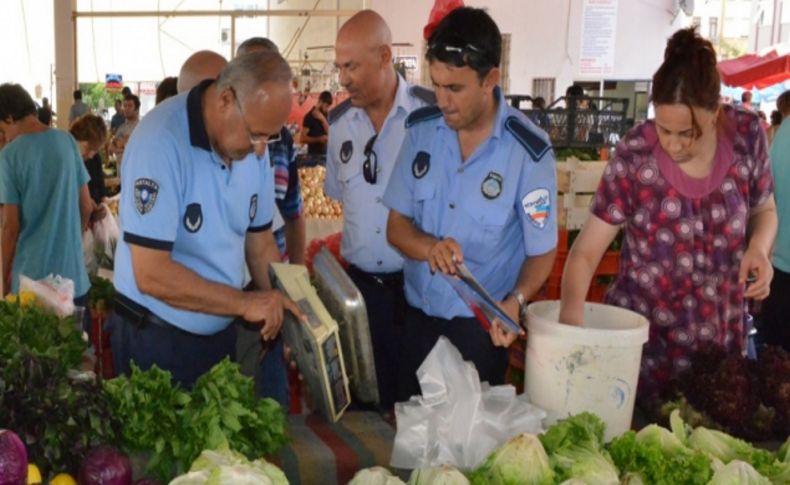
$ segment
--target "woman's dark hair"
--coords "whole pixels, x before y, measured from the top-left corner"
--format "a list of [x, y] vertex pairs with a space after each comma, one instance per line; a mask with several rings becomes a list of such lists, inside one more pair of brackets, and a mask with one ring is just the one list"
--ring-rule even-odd
[[107, 129], [104, 120], [99, 116], [92, 114], [86, 114], [76, 119], [69, 130], [72, 135], [78, 142], [83, 141], [87, 142], [92, 149], [97, 149], [105, 144], [107, 137]]
[[6, 121], [9, 117], [14, 121], [20, 120], [30, 115], [37, 115], [37, 108], [35, 103], [27, 91], [19, 84], [8, 83], [0, 84], [0, 120]]
[[178, 94], [177, 87], [177, 77], [166, 77], [161, 81], [157, 87], [156, 92], [155, 105], [159, 104], [166, 99], [170, 97], [174, 96]]
[[430, 37], [426, 57], [430, 63], [435, 60], [458, 67], [467, 66], [476, 71], [481, 80], [492, 69], [500, 65], [502, 44], [501, 34], [495, 22], [484, 10], [470, 7], [461, 7], [450, 12], [438, 25]]
[[701, 37], [695, 27], [678, 30], [669, 40], [664, 53], [664, 61], [653, 77], [651, 100], [654, 105], [671, 104], [684, 104], [691, 110], [692, 122], [696, 137], [701, 136], [701, 129], [694, 116], [693, 107], [714, 111], [719, 108], [720, 88], [721, 83], [716, 64], [716, 53], [711, 42]]

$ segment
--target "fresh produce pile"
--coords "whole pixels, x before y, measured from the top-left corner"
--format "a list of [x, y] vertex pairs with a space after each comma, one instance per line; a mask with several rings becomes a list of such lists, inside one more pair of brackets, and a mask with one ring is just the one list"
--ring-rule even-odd
[[326, 169], [322, 166], [300, 168], [299, 173], [300, 183], [303, 200], [304, 214], [306, 218], [329, 219], [342, 219], [342, 207], [340, 203], [326, 196], [323, 189], [326, 173]]
[[680, 375], [673, 387], [673, 398], [663, 406], [662, 411], [665, 416], [677, 408], [683, 419], [695, 426], [699, 425], [719, 429], [735, 436], [752, 441], [784, 440], [790, 433], [790, 354], [778, 347], [766, 347], [760, 353], [757, 361], [751, 361], [739, 355], [712, 348], [703, 349], [692, 357], [689, 370]]
[[[130, 456], [147, 462], [146, 472], [164, 482], [187, 469], [203, 450], [225, 446], [252, 458], [276, 453], [287, 442], [284, 412], [275, 401], [255, 398], [253, 380], [242, 375], [237, 365], [226, 359], [201, 377], [189, 392], [172, 385], [170, 374], [155, 367], [147, 371], [134, 370], [133, 376], [101, 381], [91, 373], [79, 371], [87, 344], [77, 323], [70, 318], [61, 319], [35, 305], [35, 297], [25, 293], [0, 302], [0, 428], [13, 431], [26, 451], [25, 464], [30, 460], [43, 477], [71, 477], [86, 473], [97, 477], [123, 468]], [[13, 450], [6, 455], [0, 448], [0, 483], [5, 484], [5, 469], [11, 459], [21, 460]], [[82, 478], [80, 485], [132, 483], [124, 481], [93, 481]]]
[[250, 457], [274, 454], [287, 443], [285, 416], [281, 407], [273, 400], [255, 398], [253, 380], [240, 374], [238, 365], [226, 359], [199, 378], [190, 392], [172, 385], [170, 373], [154, 367], [144, 372], [135, 367], [130, 377], [120, 377], [104, 382], [113, 411], [123, 424], [119, 448], [131, 454], [149, 453], [147, 471], [163, 480], [186, 471], [190, 463], [197, 458], [202, 450], [218, 448], [227, 443], [232, 449]]
[[115, 441], [119, 427], [118, 422], [112, 415], [100, 385], [93, 380], [81, 378], [75, 370], [79, 368], [87, 345], [82, 336], [82, 330], [72, 318], [60, 319], [50, 312], [35, 305], [35, 296], [23, 292], [19, 297], [12, 295], [0, 303], [0, 411], [0, 428], [10, 429], [17, 433], [27, 448], [31, 457], [47, 476], [64, 471], [74, 474], [85, 456], [93, 447]]
[[192, 464], [188, 473], [175, 478], [169, 485], [188, 485], [243, 484], [268, 485], [288, 485], [288, 481], [283, 472], [274, 465], [261, 458], [251, 461], [241, 454], [231, 451], [226, 444], [215, 450], [204, 450]]
[[[525, 434], [518, 435], [494, 452], [476, 469], [465, 474], [449, 466], [414, 471], [408, 483], [412, 485], [446, 484], [499, 485], [617, 485], [621, 484], [690, 485], [762, 485], [790, 483], [790, 439], [775, 453], [753, 447], [748, 443], [721, 432], [701, 427], [692, 430], [675, 412], [672, 417], [671, 430], [650, 424], [638, 432], [628, 431], [606, 445], [603, 440], [605, 425], [598, 417], [589, 413], [583, 413], [556, 423], [540, 436]], [[404, 483], [384, 469], [375, 468], [359, 471], [350, 485], [386, 484], [395, 485]]]

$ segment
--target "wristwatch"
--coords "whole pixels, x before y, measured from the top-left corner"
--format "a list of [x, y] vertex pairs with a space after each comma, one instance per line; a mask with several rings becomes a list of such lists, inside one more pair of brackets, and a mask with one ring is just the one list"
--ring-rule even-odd
[[519, 306], [519, 324], [526, 325], [527, 311], [527, 302], [522, 293], [517, 290], [515, 290], [510, 293], [516, 300]]

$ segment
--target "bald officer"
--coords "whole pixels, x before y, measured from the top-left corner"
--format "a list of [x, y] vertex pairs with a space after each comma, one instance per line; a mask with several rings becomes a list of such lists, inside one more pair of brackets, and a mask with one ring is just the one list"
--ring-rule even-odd
[[393, 407], [399, 356], [399, 333], [404, 305], [402, 272], [403, 258], [386, 240], [387, 209], [381, 201], [404, 135], [404, 122], [409, 112], [434, 101], [433, 93], [425, 89], [410, 85], [393, 69], [392, 35], [385, 21], [374, 11], [364, 10], [351, 17], [338, 32], [335, 48], [335, 64], [339, 71], [339, 81], [350, 97], [330, 112], [328, 120], [330, 125], [327, 153], [327, 173], [324, 192], [343, 203], [344, 219], [341, 254], [351, 264], [348, 273], [366, 300], [381, 406], [385, 412]]

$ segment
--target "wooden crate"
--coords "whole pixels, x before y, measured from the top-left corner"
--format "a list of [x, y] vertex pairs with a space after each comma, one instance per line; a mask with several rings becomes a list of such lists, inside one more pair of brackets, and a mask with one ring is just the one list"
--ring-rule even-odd
[[606, 161], [590, 161], [582, 162], [576, 159], [557, 162], [558, 214], [558, 226], [563, 229], [568, 230], [580, 229], [588, 218], [590, 205], [607, 163]]

